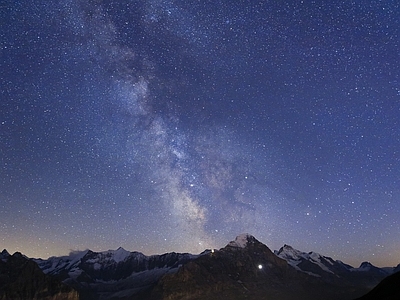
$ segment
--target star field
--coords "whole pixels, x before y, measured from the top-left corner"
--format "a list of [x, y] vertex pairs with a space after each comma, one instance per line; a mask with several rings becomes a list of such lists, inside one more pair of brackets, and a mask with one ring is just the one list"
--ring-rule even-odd
[[240, 233], [249, 232], [272, 249], [277, 249], [285, 243], [303, 251], [315, 251], [357, 266], [366, 259], [379, 266], [396, 266], [400, 261], [400, 123], [400, 41], [399, 36], [400, 4], [396, 1], [240, 1], [174, 1], [170, 0], [112, 1], [6, 1], [1, 5], [0, 116], [0, 246], [11, 252], [20, 251], [28, 256], [45, 258], [87, 248], [98, 251], [122, 247], [152, 255], [169, 251], [199, 253], [205, 249], [222, 247]]

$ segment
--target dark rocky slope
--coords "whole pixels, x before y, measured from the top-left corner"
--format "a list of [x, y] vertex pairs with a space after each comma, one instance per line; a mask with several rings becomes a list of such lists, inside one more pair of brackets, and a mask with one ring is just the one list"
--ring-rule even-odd
[[45, 275], [35, 262], [26, 258], [22, 254], [17, 252], [12, 255], [8, 255], [4, 250], [1, 254], [0, 265], [0, 300], [13, 299], [34, 299], [57, 300], [75, 300], [79, 299], [78, 292], [52, 277]]
[[389, 276], [384, 279], [373, 289], [369, 293], [357, 299], [358, 300], [400, 300], [400, 271]]

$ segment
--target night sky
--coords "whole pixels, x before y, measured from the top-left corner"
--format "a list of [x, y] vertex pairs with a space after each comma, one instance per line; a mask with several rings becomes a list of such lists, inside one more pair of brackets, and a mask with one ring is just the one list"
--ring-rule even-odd
[[356, 266], [365, 260], [382, 267], [400, 264], [400, 5], [398, 1], [248, 1], [98, 0], [22, 1], [6, 0], [1, 3], [0, 120], [0, 246], [10, 252], [19, 251], [31, 257], [63, 256], [73, 250], [103, 251], [121, 246], [130, 251], [140, 251], [147, 255], [172, 251], [198, 253], [207, 248], [221, 248], [242, 232], [248, 232], [274, 250], [286, 243], [302, 251], [315, 251]]

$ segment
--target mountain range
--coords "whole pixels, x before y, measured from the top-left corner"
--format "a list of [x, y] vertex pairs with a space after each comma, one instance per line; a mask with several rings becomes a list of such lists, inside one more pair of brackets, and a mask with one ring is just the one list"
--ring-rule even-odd
[[[9, 299], [8, 295], [19, 295], [21, 276], [30, 277], [20, 269], [29, 264], [31, 268], [35, 268], [34, 277], [41, 280], [31, 279], [36, 284], [30, 284], [28, 293], [19, 299], [160, 299], [275, 299], [280, 300], [303, 299], [355, 299], [369, 292], [385, 278], [400, 271], [400, 265], [392, 268], [378, 268], [367, 262], [363, 263], [357, 268], [314, 252], [305, 253], [286, 245], [273, 253], [268, 247], [249, 234], [242, 234], [219, 250], [207, 250], [197, 255], [185, 253], [168, 253], [161, 255], [147, 256], [139, 252], [129, 252], [122, 248], [101, 252], [86, 251], [74, 252], [67, 256], [45, 259], [28, 259], [18, 252], [11, 256], [5, 249], [0, 255], [0, 299]], [[40, 294], [43, 290], [48, 292]]]

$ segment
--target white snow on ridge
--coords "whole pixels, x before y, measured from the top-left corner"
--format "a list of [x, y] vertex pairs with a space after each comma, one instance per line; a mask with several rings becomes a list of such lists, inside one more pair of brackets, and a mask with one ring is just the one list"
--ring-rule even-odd
[[323, 257], [319, 254], [314, 252], [310, 252], [312, 253], [309, 253], [309, 257], [312, 262], [316, 264], [323, 270], [330, 273], [335, 274], [330, 269], [321, 262], [321, 257]]
[[121, 247], [120, 247], [116, 250], [110, 250], [97, 253], [95, 257], [86, 261], [86, 262], [94, 264], [96, 263], [108, 261], [109, 262], [113, 261], [117, 263], [124, 261], [127, 257], [129, 257], [132, 253], [126, 250]]
[[117, 263], [123, 261], [129, 256], [130, 256], [131, 252], [130, 252], [126, 250], [121, 247], [120, 247], [116, 250], [111, 250], [107, 251], [107, 252], [112, 254], [111, 258]]
[[82, 273], [82, 270], [75, 268], [71, 269], [68, 273], [68, 275], [72, 278], [76, 280], [78, 276], [79, 277]]
[[85, 251], [75, 251], [71, 252], [68, 256], [55, 257], [51, 257], [46, 260], [40, 259], [33, 259], [39, 266], [45, 274], [47, 274], [55, 272], [57, 273], [60, 269], [72, 269], [75, 264], [79, 263], [80, 260], [87, 254], [88, 250], [83, 250]]
[[235, 241], [233, 241], [229, 242], [228, 246], [230, 246], [240, 248], [245, 248], [247, 245], [248, 241], [248, 237], [253, 237], [250, 234], [246, 233], [242, 234], [240, 234], [240, 235], [236, 237]]
[[[323, 264], [322, 260], [323, 256], [315, 252], [306, 253], [295, 249], [288, 245], [284, 245], [284, 246], [281, 251], [276, 253], [279, 257], [284, 259], [291, 265], [295, 268], [301, 270], [296, 266], [301, 263], [302, 260], [306, 260], [312, 263], [317, 265], [323, 270], [326, 272], [334, 274], [327, 266]], [[333, 265], [333, 263], [332, 262], [328, 260], [329, 264]], [[324, 258], [324, 260], [327, 260], [327, 259]]]
[[278, 254], [277, 255], [282, 258], [286, 260], [290, 260], [297, 261], [304, 257], [304, 253], [300, 251], [295, 249], [288, 245], [284, 245], [283, 250]]

